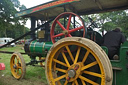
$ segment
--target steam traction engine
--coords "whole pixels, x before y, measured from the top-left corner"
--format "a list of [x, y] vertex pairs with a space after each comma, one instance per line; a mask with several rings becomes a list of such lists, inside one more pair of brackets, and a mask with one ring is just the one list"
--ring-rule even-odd
[[[37, 39], [34, 32], [31, 33], [31, 39], [27, 42], [25, 44], [24, 48], [26, 53], [30, 56], [31, 60], [29, 63], [25, 63], [25, 62], [21, 54], [17, 52], [13, 53], [10, 64], [11, 68], [12, 75], [17, 79], [22, 79], [25, 75], [26, 69], [26, 65], [34, 65], [38, 63], [40, 63], [43, 67], [43, 63], [45, 60], [45, 67], [47, 80], [49, 85], [113, 85], [127, 85], [128, 83], [128, 76], [127, 74], [128, 70], [126, 64], [127, 66], [128, 48], [128, 42], [125, 42], [120, 48], [119, 56], [117, 59], [113, 60], [109, 60], [107, 55], [108, 51], [106, 47], [102, 46], [99, 45], [101, 45], [102, 35], [97, 32], [93, 30], [90, 26], [95, 25], [93, 21], [91, 25], [85, 27], [85, 23], [83, 21], [81, 17], [74, 13], [70, 12], [65, 12], [63, 13], [62, 13], [55, 18], [53, 17], [49, 17], [50, 19], [54, 18], [54, 20], [51, 25], [51, 20], [49, 21], [48, 17], [48, 13], [44, 14], [47, 19], [42, 20], [43, 19], [41, 17], [40, 20], [44, 23], [40, 26], [36, 28], [41, 29], [38, 33], [38, 37]], [[22, 12], [16, 15], [22, 16], [20, 15], [31, 16], [31, 29], [32, 31], [35, 27], [36, 20], [39, 19], [37, 15], [34, 15], [34, 12], [29, 15], [25, 15], [25, 13], [30, 12], [30, 10], [34, 9], [36, 10], [38, 8], [40, 11], [41, 6], [35, 8], [29, 9], [24, 12]], [[73, 1], [69, 3], [76, 2], [79, 0], [71, 0]], [[36, 57], [39, 57], [39, 60], [36, 60]], [[66, 9], [64, 6], [64, 12]], [[47, 3], [47, 4], [52, 5], [52, 4]], [[37, 17], [32, 17], [35, 16]]]

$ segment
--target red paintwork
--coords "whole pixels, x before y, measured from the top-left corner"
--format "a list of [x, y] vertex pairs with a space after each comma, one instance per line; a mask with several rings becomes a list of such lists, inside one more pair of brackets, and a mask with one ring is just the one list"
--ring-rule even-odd
[[33, 9], [32, 8], [33, 11], [32, 12], [38, 11], [42, 9], [49, 8], [47, 7], [52, 7], [58, 5], [66, 3], [69, 3], [75, 1], [80, 1], [78, 0], [59, 0], [54, 2], [53, 2], [43, 5], [40, 6]]

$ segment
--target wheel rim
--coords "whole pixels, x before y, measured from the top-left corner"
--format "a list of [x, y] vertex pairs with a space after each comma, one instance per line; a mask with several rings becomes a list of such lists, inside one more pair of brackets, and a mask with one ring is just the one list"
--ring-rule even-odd
[[[100, 60], [97, 55], [93, 52], [94, 51], [83, 44], [75, 41], [70, 41], [72, 40], [62, 43], [58, 42], [61, 43], [54, 48], [48, 55], [47, 61], [48, 60], [46, 63], [47, 64], [46, 69], [47, 79], [50, 85], [112, 85], [109, 83], [110, 84], [106, 84], [106, 76], [109, 76], [106, 74], [106, 70], [104, 69], [104, 65], [105, 67], [105, 68], [110, 66], [106, 66]], [[69, 46], [71, 45], [77, 45], [78, 47], [76, 54], [71, 52]], [[93, 54], [93, 59], [89, 62], [87, 62], [90, 58]], [[68, 53], [68, 55], [65, 51], [64, 53], [64, 49], [66, 49]], [[59, 59], [59, 58], [61, 54], [62, 59]], [[111, 63], [106, 60], [108, 59], [105, 59], [107, 63]], [[86, 48], [86, 51], [84, 55], [83, 52], [84, 51], [85, 51]], [[110, 69], [112, 73], [112, 69], [111, 68], [107, 68]], [[98, 72], [94, 70], [96, 70], [97, 68]], [[81, 56], [82, 58], [78, 57]], [[57, 73], [61, 72], [60, 73], [60, 74]], [[57, 65], [59, 64], [60, 66]]]
[[14, 77], [14, 78], [18, 79], [22, 79], [24, 77], [26, 70], [26, 66], [24, 62], [23, 57], [22, 58], [21, 54], [17, 53], [14, 53], [11, 58], [10, 62], [11, 72]]
[[[71, 37], [74, 35], [70, 34], [77, 31], [80, 32], [77, 30], [83, 30], [83, 35], [80, 37], [85, 37], [85, 27], [83, 22], [81, 18], [77, 15], [71, 12], [66, 12], [64, 13], [63, 13], [57, 16], [54, 21], [52, 25], [50, 34], [52, 42], [55, 43], [57, 38], [62, 37], [62, 38], [65, 37]], [[73, 26], [72, 29], [70, 28], [71, 24], [71, 20], [73, 16], [77, 17], [78, 21], [79, 19], [81, 24], [79, 24], [80, 26], [74, 28]], [[67, 26], [65, 28], [60, 21], [63, 17], [64, 19], [64, 15], [65, 17], [68, 16]], [[59, 32], [59, 33], [56, 34], [54, 33], [56, 28], [57, 28], [57, 24], [60, 28], [58, 29], [61, 29], [57, 32]], [[59, 31], [61, 31], [60, 33]]]

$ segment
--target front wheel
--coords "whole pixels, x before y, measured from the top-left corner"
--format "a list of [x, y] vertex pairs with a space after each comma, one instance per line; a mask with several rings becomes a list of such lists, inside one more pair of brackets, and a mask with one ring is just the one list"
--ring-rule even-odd
[[16, 52], [14, 53], [13, 53], [11, 58], [10, 63], [11, 72], [14, 78], [19, 79], [20, 79], [24, 78], [26, 71], [26, 65], [23, 57], [20, 53]]

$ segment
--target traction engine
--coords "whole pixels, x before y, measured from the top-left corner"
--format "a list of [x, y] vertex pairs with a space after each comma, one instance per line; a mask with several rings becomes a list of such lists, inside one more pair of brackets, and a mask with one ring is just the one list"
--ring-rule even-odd
[[[30, 56], [31, 60], [29, 63], [25, 63], [25, 62], [21, 54], [16, 52], [12, 54], [10, 65], [11, 63], [11, 71], [13, 76], [17, 79], [21, 79], [25, 76], [26, 68], [27, 65], [34, 65], [40, 63], [41, 66], [44, 66], [44, 61], [45, 63], [45, 68], [47, 80], [49, 85], [112, 85], [112, 81], [114, 85], [127, 85], [128, 81], [127, 82], [123, 80], [120, 76], [125, 75], [126, 78], [128, 78], [127, 74], [126, 76], [127, 71], [126, 64], [127, 59], [125, 59], [124, 56], [127, 58], [128, 52], [127, 53], [128, 47], [128, 43], [126, 42], [121, 46], [119, 54], [120, 58], [113, 60], [109, 60], [108, 56], [107, 55], [108, 51], [107, 47], [101, 46], [102, 40], [102, 35], [91, 28], [90, 27], [91, 25], [95, 25], [93, 21], [90, 26], [87, 27], [83, 21], [83, 19], [79, 16], [71, 12], [66, 12], [57, 16], [52, 23], [47, 23], [42, 27], [41, 27], [39, 32], [38, 33], [38, 38], [36, 38], [35, 33], [31, 33], [31, 39], [25, 43], [25, 44], [24, 48], [26, 53]], [[119, 80], [120, 78], [122, 83], [124, 81], [124, 84], [121, 83], [115, 80]], [[36, 57], [39, 57], [39, 60], [36, 60]], [[32, 19], [32, 23], [36, 20]]]

